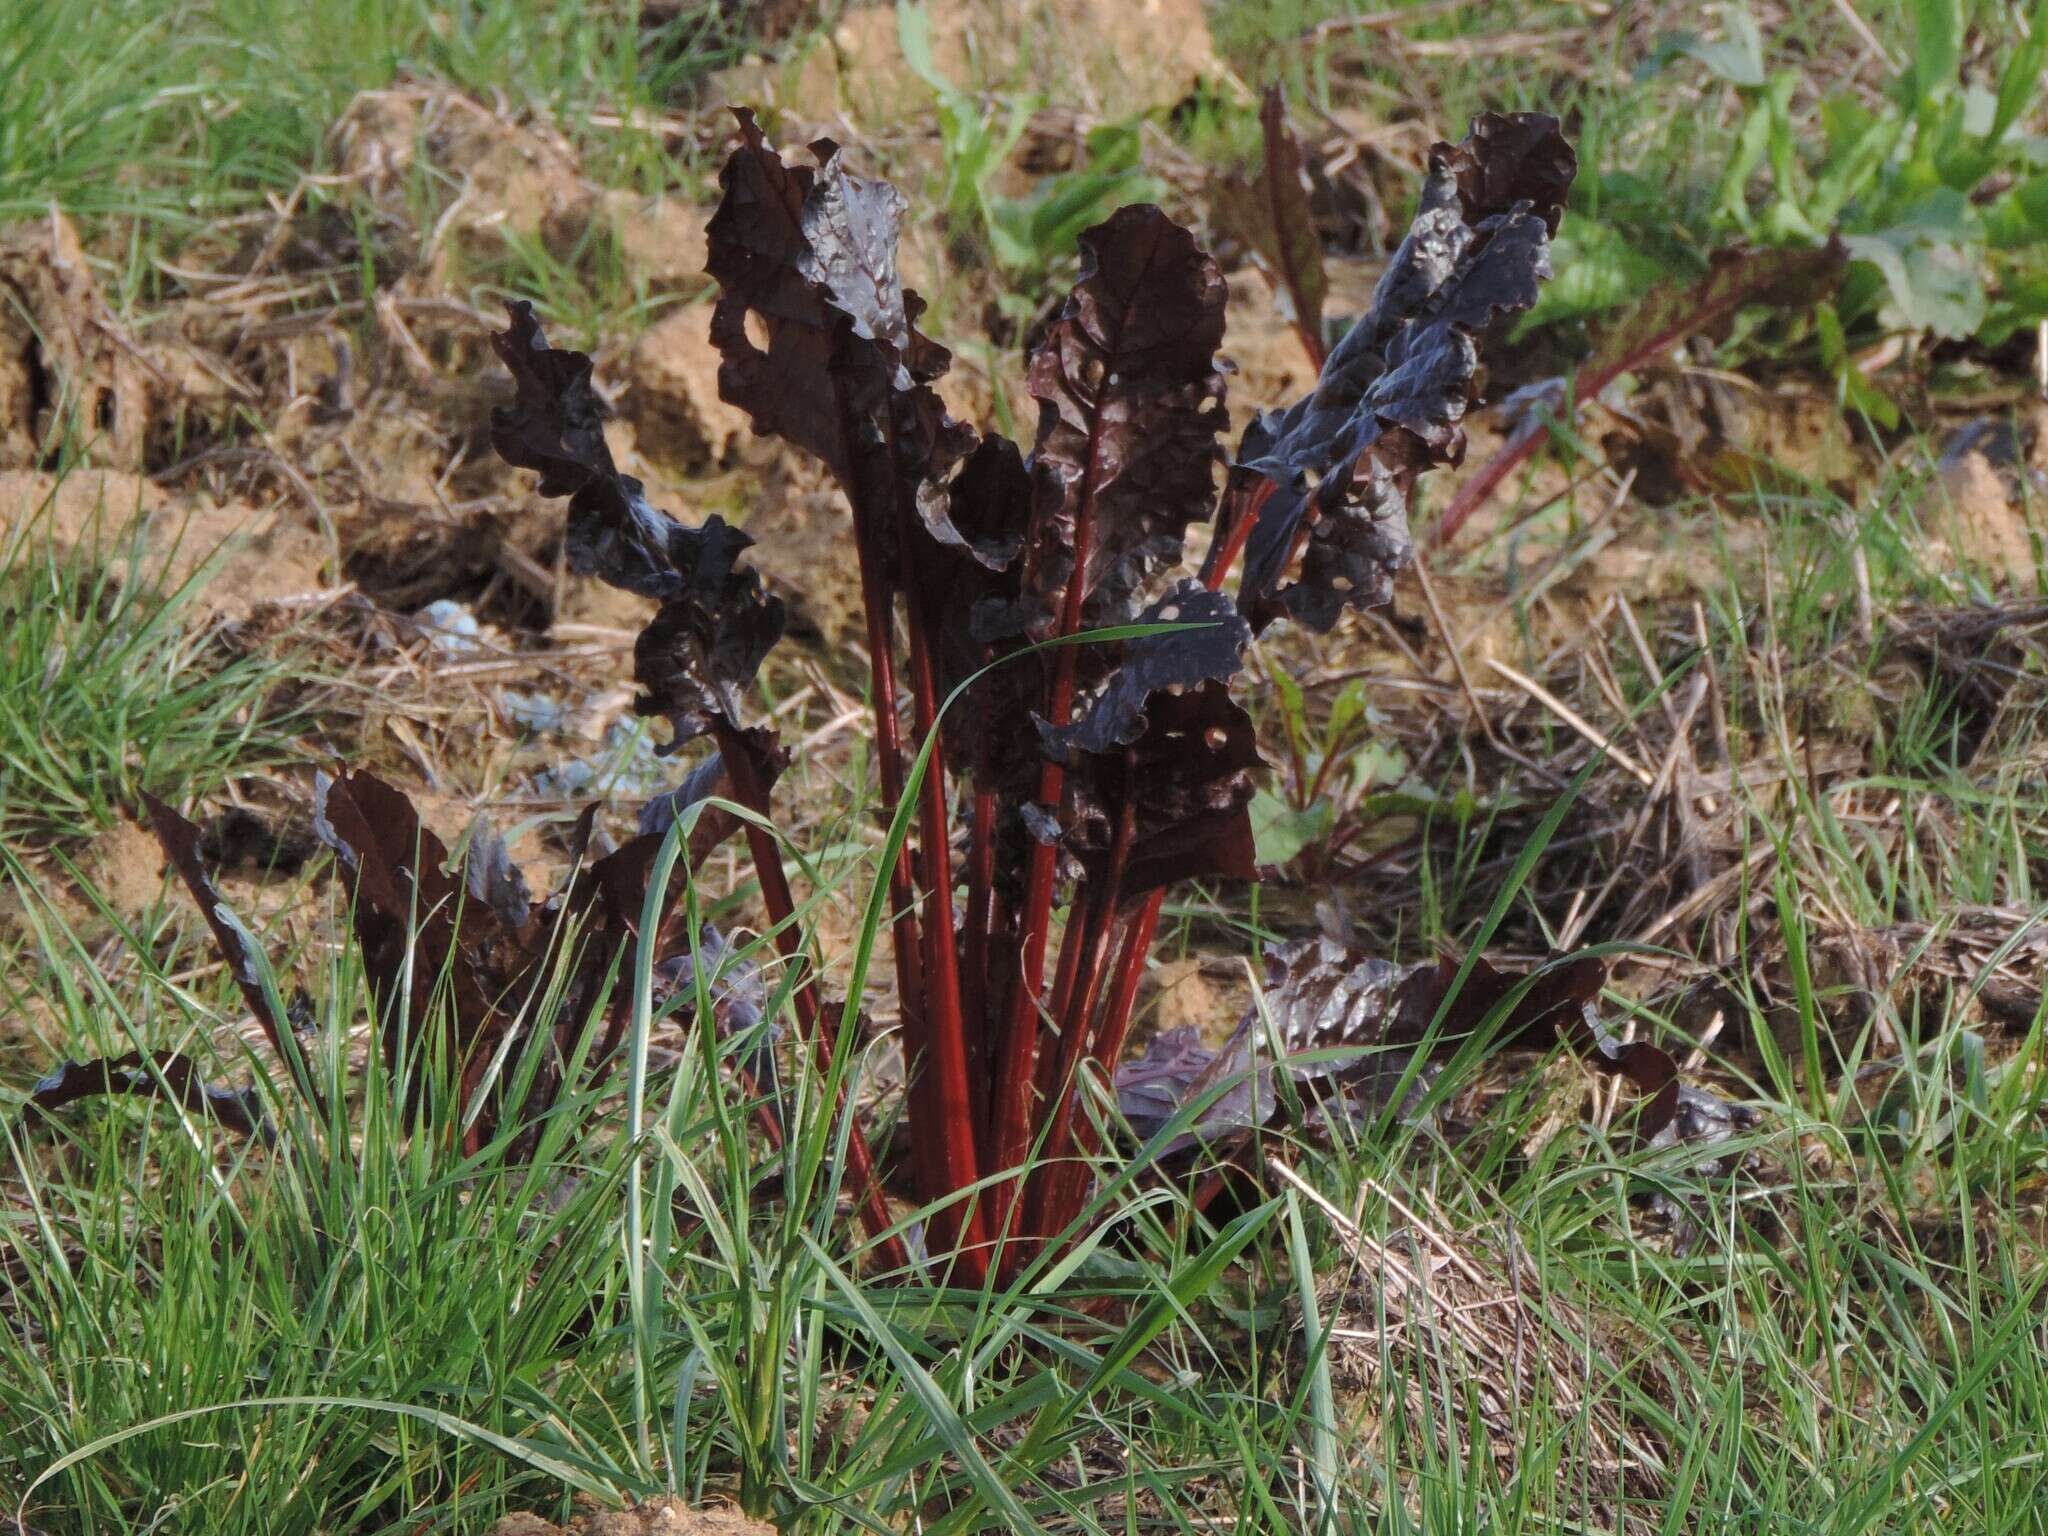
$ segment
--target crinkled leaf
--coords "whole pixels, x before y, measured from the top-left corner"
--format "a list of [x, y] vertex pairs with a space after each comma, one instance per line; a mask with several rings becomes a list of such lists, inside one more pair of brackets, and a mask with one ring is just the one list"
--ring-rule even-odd
[[[1283, 946], [1270, 953], [1262, 1008], [1248, 1011], [1229, 1040], [1214, 1052], [1187, 1038], [1167, 1038], [1114, 1074], [1120, 1107], [1140, 1135], [1149, 1135], [1184, 1105], [1226, 1084], [1226, 1091], [1166, 1153], [1266, 1123], [1280, 1105], [1271, 1072], [1283, 1065], [1308, 1093], [1382, 1107], [1419, 1047], [1427, 1045], [1439, 1056], [1453, 1052], [1526, 982], [1491, 1037], [1492, 1048], [1543, 1048], [1566, 1043], [1598, 1070], [1627, 1077], [1645, 1098], [1637, 1129], [1644, 1139], [1669, 1138], [1683, 1102], [1676, 1065], [1667, 1052], [1646, 1042], [1618, 1042], [1599, 1025], [1594, 1009], [1607, 973], [1604, 959], [1582, 954], [1556, 958], [1533, 976], [1502, 971], [1480, 958], [1453, 995], [1460, 966], [1451, 960], [1405, 969], [1320, 937]], [[1279, 1053], [1277, 1064], [1267, 1053], [1269, 1036]]]
[[990, 573], [1010, 572], [1023, 548], [1031, 516], [1032, 482], [1017, 445], [998, 435], [990, 435], [979, 442], [945, 489], [922, 498], [919, 509], [928, 530], [940, 546], [963, 555]]
[[506, 461], [541, 472], [541, 494], [571, 496], [566, 550], [572, 569], [663, 604], [635, 648], [638, 712], [668, 718], [677, 743], [701, 733], [709, 712], [729, 711], [783, 631], [786, 614], [781, 600], [763, 591], [758, 573], [737, 563], [752, 539], [714, 515], [692, 530], [646, 503], [640, 482], [617, 471], [605, 442], [587, 355], [549, 347], [528, 303], [510, 303], [511, 326], [492, 340], [518, 385], [517, 402], [494, 413], [493, 443]]
[[1127, 207], [1080, 237], [1082, 274], [1030, 363], [1029, 388], [1041, 407], [1032, 464], [1035, 487], [1026, 599], [1025, 630], [1034, 633], [1059, 614], [1078, 554], [1086, 559], [1087, 585], [1081, 612], [1087, 627], [1126, 623], [1147, 577], [1181, 560], [1188, 525], [1208, 516], [1213, 505], [1225, 385], [1215, 357], [1224, 328], [1225, 284], [1214, 262], [1185, 230], [1152, 205]]
[[1214, 218], [1221, 229], [1250, 248], [1267, 276], [1286, 319], [1297, 328], [1317, 368], [1324, 361], [1323, 312], [1327, 291], [1321, 238], [1312, 208], [1312, 187], [1300, 145], [1288, 126], [1282, 89], [1269, 86], [1261, 107], [1262, 155], [1257, 177], [1235, 174], [1218, 179], [1213, 197]]
[[736, 716], [740, 690], [750, 683], [783, 632], [787, 613], [780, 599], [763, 591], [757, 572], [744, 568], [729, 572], [722, 584], [710, 593], [688, 592], [665, 603], [636, 639], [634, 677], [643, 690], [633, 703], [637, 714], [666, 718], [673, 732], [667, 753], [707, 730], [711, 715]]
[[571, 570], [659, 601], [675, 595], [702, 561], [724, 566], [748, 541], [714, 517], [704, 530], [690, 530], [646, 502], [642, 482], [617, 470], [602, 430], [603, 409], [592, 383], [592, 360], [585, 353], [549, 347], [529, 302], [510, 301], [508, 330], [492, 335], [493, 346], [512, 374], [517, 391], [513, 405], [493, 410], [492, 445], [508, 463], [540, 472], [540, 495], [570, 498], [565, 553]]
[[1178, 692], [1212, 681], [1226, 681], [1238, 672], [1251, 631], [1227, 596], [1185, 579], [1138, 616], [1138, 624], [1181, 624], [1201, 627], [1142, 636], [1123, 644], [1121, 662], [1079, 720], [1058, 728], [1040, 722], [1047, 757], [1066, 763], [1073, 751], [1107, 754], [1139, 740], [1147, 728], [1147, 706], [1155, 695]]
[[1064, 838], [1068, 849], [1095, 878], [1111, 863], [1127, 817], [1130, 846], [1118, 891], [1123, 900], [1188, 878], [1250, 879], [1255, 871], [1255, 848], [1248, 810], [1255, 771], [1263, 767], [1249, 714], [1232, 702], [1222, 682], [1207, 682], [1184, 692], [1153, 692], [1143, 716], [1143, 730], [1130, 745], [1095, 754], [1074, 746], [1069, 753], [1070, 821]]
[[708, 271], [720, 287], [710, 335], [720, 354], [720, 397], [747, 412], [756, 432], [782, 439], [817, 456], [845, 489], [860, 525], [893, 551], [929, 483], [942, 479], [975, 444], [972, 430], [951, 419], [930, 383], [948, 370], [951, 354], [915, 329], [922, 302], [900, 284], [895, 253], [905, 203], [893, 186], [851, 176], [830, 139], [812, 145], [817, 168], [789, 165], [769, 146], [750, 112], [738, 111], [741, 140], [721, 171], [722, 200], [708, 227]]
[[1477, 337], [1502, 318], [1531, 309], [1549, 270], [1548, 249], [1576, 163], [1554, 119], [1537, 114], [1486, 115], [1461, 144], [1434, 147], [1419, 213], [1375, 292], [1373, 304], [1332, 352], [1311, 395], [1283, 411], [1264, 413], [1248, 428], [1236, 459], [1240, 488], [1262, 480], [1272, 487], [1246, 545], [1239, 604], [1256, 628], [1284, 615], [1326, 630], [1344, 609], [1382, 602], [1412, 550], [1405, 519], [1408, 491], [1422, 471], [1463, 457], [1463, 417], [1476, 389]]

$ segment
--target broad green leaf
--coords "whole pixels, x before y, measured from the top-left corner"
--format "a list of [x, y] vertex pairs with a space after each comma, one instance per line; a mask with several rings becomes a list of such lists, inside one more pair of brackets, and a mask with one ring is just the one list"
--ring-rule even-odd
[[1986, 302], [1980, 261], [1965, 221], [1967, 212], [1960, 195], [1944, 190], [1918, 204], [1910, 219], [1874, 233], [1845, 236], [1843, 242], [1852, 257], [1872, 264], [1883, 276], [1899, 319], [1907, 326], [1949, 339], [1971, 336], [1986, 317]]
[[1279, 866], [1290, 862], [1305, 850], [1326, 840], [1334, 826], [1335, 810], [1328, 798], [1319, 796], [1307, 807], [1297, 808], [1269, 790], [1259, 790], [1253, 797], [1249, 810], [1253, 828], [1256, 862], [1262, 866]]

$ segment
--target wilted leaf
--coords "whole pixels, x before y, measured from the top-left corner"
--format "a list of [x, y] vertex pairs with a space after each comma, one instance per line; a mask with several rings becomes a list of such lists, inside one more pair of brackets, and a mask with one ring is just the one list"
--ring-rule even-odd
[[277, 1017], [262, 981], [262, 958], [254, 949], [251, 933], [228, 909], [200, 858], [201, 833], [198, 828], [155, 797], [144, 792], [142, 800], [157, 840], [199, 909], [252, 1014], [261, 1025], [274, 1050], [287, 1062], [293, 1060], [284, 1043], [285, 1023]]
[[[1269, 957], [1263, 1010], [1249, 1010], [1223, 1048], [1211, 1052], [1189, 1038], [1170, 1039], [1115, 1071], [1119, 1107], [1140, 1135], [1150, 1135], [1182, 1106], [1227, 1083], [1228, 1089], [1166, 1153], [1266, 1123], [1281, 1102], [1270, 1077], [1276, 1065], [1285, 1066], [1307, 1094], [1330, 1104], [1348, 1101], [1379, 1109], [1423, 1046], [1440, 1056], [1456, 1051], [1502, 1005], [1508, 1008], [1489, 1040], [1493, 1049], [1570, 1046], [1598, 1070], [1628, 1077], [1644, 1097], [1637, 1133], [1646, 1141], [1667, 1133], [1682, 1105], [1677, 1066], [1667, 1052], [1646, 1042], [1618, 1042], [1601, 1029], [1591, 1012], [1606, 978], [1605, 961], [1583, 954], [1556, 958], [1532, 976], [1503, 972], [1481, 958], [1453, 994], [1459, 965], [1451, 960], [1405, 969], [1324, 939], [1308, 939], [1276, 949]], [[1510, 1005], [1507, 1000], [1526, 982], [1527, 990]], [[1269, 1030], [1279, 1057], [1267, 1053]], [[1692, 1111], [1702, 1125], [1711, 1117]]]
[[[1844, 270], [1845, 252], [1839, 241], [1824, 246], [1760, 250], [1733, 247], [1714, 253], [1705, 279], [1656, 285], [1635, 307], [1608, 327], [1591, 355], [1575, 374], [1570, 402], [1574, 407], [1594, 397], [1623, 374], [1642, 368], [1691, 335], [1714, 333], [1752, 304], [1805, 308], [1834, 291]], [[1434, 536], [1439, 544], [1452, 538], [1471, 512], [1491, 498], [1502, 482], [1539, 447], [1545, 436], [1544, 422], [1534, 421], [1527, 425], [1481, 468], [1467, 476], [1437, 523]]]
[[1465, 142], [1434, 147], [1419, 214], [1375, 292], [1373, 305], [1329, 355], [1314, 393], [1284, 411], [1263, 413], [1245, 432], [1233, 477], [1241, 488], [1262, 480], [1270, 487], [1247, 542], [1238, 602], [1255, 629], [1285, 615], [1327, 630], [1344, 609], [1383, 602], [1411, 551], [1406, 519], [1407, 492], [1421, 471], [1462, 458], [1464, 414], [1475, 390], [1478, 336], [1502, 317], [1532, 308], [1549, 269], [1548, 249], [1576, 163], [1554, 120], [1537, 114], [1480, 117]]

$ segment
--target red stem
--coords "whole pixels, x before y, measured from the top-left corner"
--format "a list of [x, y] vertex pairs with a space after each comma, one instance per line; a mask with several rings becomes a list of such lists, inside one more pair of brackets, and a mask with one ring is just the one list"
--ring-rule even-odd
[[[1049, 1103], [1050, 1127], [1034, 1182], [1031, 1216], [1033, 1230], [1048, 1236], [1056, 1229], [1046, 1225], [1054, 1207], [1053, 1191], [1065, 1182], [1060, 1170], [1072, 1149], [1071, 1134], [1074, 1096], [1082, 1061], [1091, 1053], [1094, 1006], [1099, 991], [1109, 929], [1114, 925], [1121, 886], [1135, 836], [1135, 805], [1127, 798], [1121, 812], [1102, 891], [1091, 903], [1084, 929], [1082, 956], [1071, 998], [1057, 1016], [1061, 1022], [1060, 1058]], [[1130, 770], [1132, 754], [1127, 754], [1126, 765]]]
[[[812, 1045], [822, 1073], [829, 1078], [836, 1051], [836, 1033], [825, 1017], [817, 995], [814, 969], [808, 964], [795, 921], [795, 904], [775, 837], [751, 818], [744, 829], [777, 949], [801, 977], [793, 998], [799, 1026]], [[849, 1120], [848, 1159], [856, 1199], [868, 1232], [879, 1241], [883, 1262], [893, 1269], [907, 1268], [910, 1259], [899, 1237], [889, 1233], [892, 1222], [875, 1175], [873, 1159], [856, 1117], [847, 1109], [841, 1097], [837, 1105]], [[764, 820], [768, 813], [768, 798], [736, 728], [726, 721], [713, 725], [732, 778], [735, 799]]]
[[1222, 528], [1222, 544], [1213, 545], [1204, 563], [1202, 579], [1211, 590], [1218, 590], [1242, 553], [1263, 509], [1277, 489], [1275, 482], [1262, 478], [1232, 499], [1244, 501], [1242, 508], [1231, 508]]
[[[891, 630], [893, 595], [873, 549], [869, 521], [850, 491], [871, 669], [871, 709], [874, 722], [877, 769], [885, 803], [892, 812], [903, 800], [905, 781]], [[908, 1089], [913, 1106], [928, 1105], [927, 1092], [916, 1066], [926, 1058], [929, 1044], [920, 930], [917, 917], [912, 853], [907, 842], [888, 872], [893, 937], [892, 954], [897, 983], [905, 1060], [912, 1065]], [[921, 1165], [917, 1171], [917, 1186], [924, 1200], [939, 1200], [947, 1193], [935, 1176], [937, 1170]]]
[[[995, 1169], [1007, 1171], [1021, 1166], [1031, 1142], [1031, 1097], [1039, 1033], [1031, 1017], [1042, 991], [1057, 873], [1057, 844], [1034, 842], [1018, 924], [1023, 943], [1021, 971], [1002, 1018], [995, 1112]], [[1092, 540], [1101, 427], [1099, 411], [1090, 426], [1089, 449], [1076, 501], [1074, 560], [1059, 619], [1058, 636], [1079, 633], [1085, 604], [1090, 545]], [[1063, 726], [1071, 717], [1078, 646], [1059, 647], [1044, 720]], [[1041, 767], [1037, 803], [1057, 808], [1063, 795], [1064, 769], [1058, 762], [1046, 761]], [[1003, 1185], [998, 1210], [1008, 1217], [1007, 1203], [1020, 1193], [1014, 1183]]]
[[968, 897], [965, 915], [965, 952], [961, 977], [962, 1011], [971, 1028], [968, 1040], [970, 1081], [980, 1088], [975, 1095], [975, 1128], [982, 1164], [987, 1167], [993, 1152], [990, 1113], [992, 1097], [988, 1089], [989, 1052], [987, 1035], [991, 998], [988, 973], [992, 927], [995, 917], [996, 832], [998, 804], [994, 791], [983, 787], [989, 778], [988, 732], [983, 731], [977, 743], [968, 862]]
[[[1150, 893], [1127, 924], [1112, 975], [1111, 986], [1098, 1029], [1094, 1057], [1112, 1069], [1121, 1055], [1128, 1033], [1137, 994], [1155, 936], [1166, 892], [1163, 887]], [[1054, 1171], [1056, 1182], [1046, 1196], [1041, 1229], [1049, 1235], [1064, 1228], [1073, 1219], [1084, 1193], [1086, 1163], [1096, 1150], [1097, 1129], [1094, 1121], [1084, 1118], [1075, 1123], [1072, 1139], [1074, 1155]]]
[[[1093, 921], [1096, 905], [1094, 892], [1084, 889], [1077, 896], [1071, 907], [1063, 933], [1058, 965], [1045, 1016], [1055, 1023], [1063, 1025], [1070, 1010], [1079, 975], [1088, 932]], [[1049, 1103], [1055, 1086], [1054, 1071], [1058, 1057], [1043, 1053], [1036, 1062], [1033, 1083], [1034, 1099], [1042, 1105]], [[1036, 1027], [1047, 1027], [1041, 1022]]]
[[[924, 955], [926, 1054], [919, 1077], [927, 1082], [925, 1105], [937, 1118], [913, 1120], [913, 1147], [920, 1168], [930, 1168], [948, 1196], [970, 1190], [979, 1180], [975, 1101], [968, 1075], [966, 1032], [955, 938], [948, 803], [935, 674], [929, 651], [922, 596], [913, 584], [905, 583], [914, 719], [919, 736], [934, 743], [920, 787], [921, 838], [925, 880]], [[952, 1246], [961, 1251], [971, 1283], [979, 1284], [987, 1272], [986, 1229], [978, 1195], [963, 1209], [956, 1201], [935, 1214]]]

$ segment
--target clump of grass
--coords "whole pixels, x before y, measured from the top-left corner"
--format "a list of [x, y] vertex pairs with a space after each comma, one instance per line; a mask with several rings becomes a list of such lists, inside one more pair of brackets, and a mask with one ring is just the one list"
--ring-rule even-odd
[[0, 842], [40, 846], [114, 826], [144, 787], [174, 785], [203, 793], [231, 777], [292, 756], [296, 717], [271, 705], [295, 670], [292, 659], [274, 650], [228, 655], [204, 626], [196, 625], [212, 562], [172, 585], [164, 580], [165, 557], [138, 516], [121, 525], [116, 509], [103, 507], [105, 531], [75, 542], [53, 537], [40, 509], [28, 509], [0, 549]]

